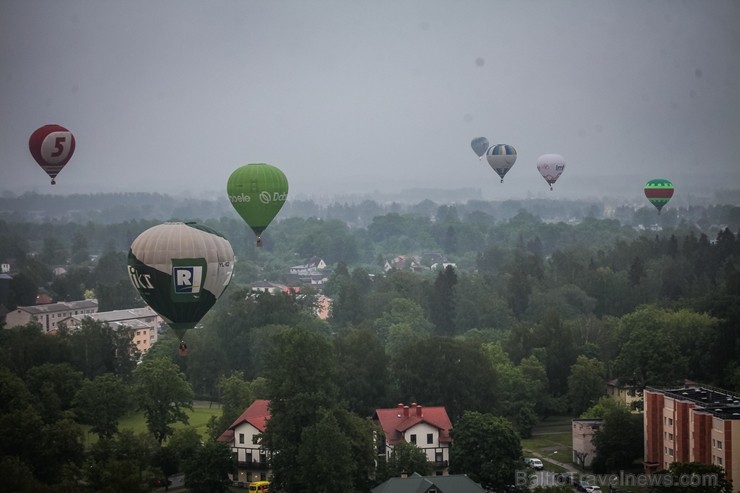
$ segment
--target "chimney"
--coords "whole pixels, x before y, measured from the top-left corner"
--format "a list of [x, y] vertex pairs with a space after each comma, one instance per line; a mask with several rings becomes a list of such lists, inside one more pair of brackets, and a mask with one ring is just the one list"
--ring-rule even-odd
[[404, 418], [405, 417], [409, 417], [409, 406], [404, 406], [403, 411]]
[[420, 405], [416, 405], [416, 416], [421, 417], [422, 415], [422, 406]]

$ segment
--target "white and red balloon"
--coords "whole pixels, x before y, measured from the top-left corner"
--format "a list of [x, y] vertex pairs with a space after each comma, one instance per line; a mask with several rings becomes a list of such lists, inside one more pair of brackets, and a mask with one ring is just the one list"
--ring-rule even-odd
[[55, 179], [58, 174], [71, 158], [75, 149], [75, 139], [72, 133], [66, 128], [56, 124], [48, 124], [39, 128], [32, 133], [29, 140], [29, 148], [32, 155], [41, 168], [50, 176], [52, 186], [56, 183]]

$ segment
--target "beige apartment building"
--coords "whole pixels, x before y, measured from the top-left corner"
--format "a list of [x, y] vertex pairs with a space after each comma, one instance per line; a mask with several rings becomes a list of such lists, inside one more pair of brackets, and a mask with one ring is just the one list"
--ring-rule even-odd
[[649, 387], [644, 390], [645, 470], [649, 473], [668, 468], [672, 462], [697, 462], [721, 466], [725, 470], [726, 478], [733, 481], [733, 490], [740, 493], [740, 396], [727, 391], [697, 386], [671, 389], [658, 389]]
[[98, 301], [94, 299], [76, 301], [52, 303], [40, 305], [28, 306], [20, 306], [6, 314], [6, 328], [11, 328], [25, 325], [31, 322], [35, 322], [40, 324], [44, 333], [56, 332], [59, 324], [63, 322], [68, 325], [69, 320], [74, 316], [79, 315], [92, 315], [98, 311]]
[[124, 310], [118, 310], [81, 315], [75, 315], [68, 320], [67, 324], [70, 328], [79, 327], [82, 320], [88, 317], [96, 321], [105, 322], [114, 330], [127, 330], [130, 332], [132, 341], [139, 352], [143, 354], [147, 352], [158, 339], [158, 329], [163, 322], [160, 316], [153, 310], [147, 306], [142, 308], [136, 308]]

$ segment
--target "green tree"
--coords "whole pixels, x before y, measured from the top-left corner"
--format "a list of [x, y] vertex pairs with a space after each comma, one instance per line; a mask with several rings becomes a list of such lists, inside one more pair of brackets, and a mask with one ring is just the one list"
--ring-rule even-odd
[[163, 358], [144, 362], [134, 370], [134, 395], [138, 406], [144, 413], [149, 431], [160, 444], [175, 431], [171, 425], [179, 421], [187, 425], [189, 419], [184, 409], [192, 409], [193, 392], [192, 388], [178, 368], [171, 360]]
[[580, 355], [571, 367], [571, 372], [568, 378], [568, 398], [570, 406], [574, 414], [578, 415], [587, 409], [597, 401], [605, 392], [605, 368], [603, 363], [596, 359]]
[[448, 265], [445, 269], [439, 272], [435, 280], [430, 301], [430, 320], [434, 326], [436, 335], [450, 336], [455, 335], [456, 331], [455, 322], [456, 316], [454, 290], [457, 283], [457, 275], [454, 267]]
[[233, 470], [233, 459], [229, 445], [214, 441], [208, 441], [196, 449], [192, 457], [184, 463], [185, 485], [188, 491], [195, 493], [220, 493], [229, 491], [230, 481], [227, 474]]
[[454, 446], [451, 450], [450, 465], [450, 472], [454, 474], [465, 474], [488, 490], [501, 491], [508, 489], [509, 485], [515, 484], [515, 471], [521, 468], [522, 450], [520, 440], [511, 423], [506, 419], [489, 414], [466, 411], [453, 430]]
[[89, 246], [86, 236], [81, 231], [77, 231], [72, 238], [71, 249], [72, 254], [71, 259], [72, 264], [80, 264], [90, 261]]
[[91, 379], [98, 375], [106, 373], [112, 373], [124, 378], [130, 375], [136, 364], [138, 353], [127, 329], [113, 329], [107, 322], [97, 321], [86, 316], [76, 330], [60, 329], [62, 340], [68, 344], [70, 361], [73, 366], [83, 372], [86, 378]]
[[98, 434], [101, 439], [110, 438], [118, 431], [118, 421], [129, 411], [130, 395], [129, 388], [118, 376], [108, 373], [96, 377], [92, 380], [85, 380], [76, 394], [73, 403], [77, 415], [82, 423], [91, 425], [90, 432]]
[[333, 347], [335, 358], [337, 362], [337, 382], [343, 396], [348, 402], [349, 409], [362, 416], [370, 416], [375, 406], [385, 398], [388, 381], [388, 359], [380, 340], [370, 329], [353, 329], [339, 333], [333, 342]]
[[385, 345], [385, 350], [388, 355], [393, 356], [397, 355], [404, 346], [424, 338], [431, 334], [432, 324], [427, 319], [421, 306], [409, 299], [399, 297], [391, 300], [386, 309], [374, 322], [374, 327], [378, 336]]
[[696, 462], [688, 463], [672, 462], [668, 469], [656, 472], [649, 488], [650, 493], [729, 493], [733, 491], [732, 482], [727, 480], [725, 471], [721, 466], [712, 464], [704, 464]]
[[595, 472], [599, 473], [615, 471], [630, 468], [635, 460], [642, 456], [644, 444], [643, 437], [643, 419], [641, 415], [631, 413], [626, 405], [621, 404], [617, 406], [605, 408], [602, 426], [594, 435], [592, 441], [596, 449], [592, 467]]
[[217, 428], [219, 434], [228, 428], [249, 406], [254, 400], [250, 384], [244, 379], [240, 373], [235, 373], [227, 377], [221, 377], [218, 382], [217, 388], [222, 406], [222, 414], [218, 422], [219, 424]]
[[432, 470], [432, 465], [430, 464], [424, 451], [412, 443], [404, 442], [399, 442], [393, 449], [387, 463], [386, 479], [393, 477], [398, 477], [403, 473], [410, 475], [414, 473], [424, 476], [431, 474]]
[[351, 457], [351, 442], [340, 427], [332, 412], [323, 411], [317, 421], [303, 429], [301, 433], [301, 444], [299, 448], [296, 462], [302, 473], [302, 491], [308, 491], [320, 493], [329, 493], [353, 490], [352, 479], [353, 462], [348, 460], [337, 460], [338, 457]]
[[40, 411], [45, 422], [49, 423], [61, 418], [64, 412], [72, 407], [72, 401], [83, 381], [82, 373], [76, 370], [68, 363], [46, 363], [41, 365], [30, 368], [26, 374], [25, 378], [27, 386], [35, 396], [37, 401], [37, 407]]
[[201, 446], [203, 441], [198, 430], [190, 426], [176, 429], [168, 439], [166, 447], [161, 447], [170, 451], [177, 459], [175, 470], [170, 472], [170, 474], [182, 469], [182, 464], [194, 457], [197, 451]]
[[479, 346], [468, 342], [440, 337], [431, 337], [405, 347], [392, 362], [393, 374], [397, 380], [399, 394], [425, 405], [444, 405], [453, 422], [467, 410], [483, 411], [494, 408], [496, 404], [497, 377], [493, 366]]
[[[317, 423], [326, 412], [337, 408], [339, 392], [336, 386], [336, 365], [330, 343], [324, 336], [301, 328], [291, 327], [276, 332], [266, 358], [266, 376], [269, 381], [271, 418], [266, 425], [263, 442], [272, 453], [272, 465], [275, 488], [290, 491], [301, 491], [306, 489], [305, 477], [299, 457], [304, 429]], [[353, 460], [347, 455], [336, 460]]]

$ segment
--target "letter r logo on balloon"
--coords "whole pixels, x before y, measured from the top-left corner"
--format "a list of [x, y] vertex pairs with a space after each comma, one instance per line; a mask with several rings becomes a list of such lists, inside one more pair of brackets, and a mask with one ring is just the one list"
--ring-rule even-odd
[[198, 266], [191, 266], [187, 267], [173, 267], [173, 277], [175, 285], [175, 293], [190, 293], [195, 294], [200, 291], [202, 275], [202, 267]]

